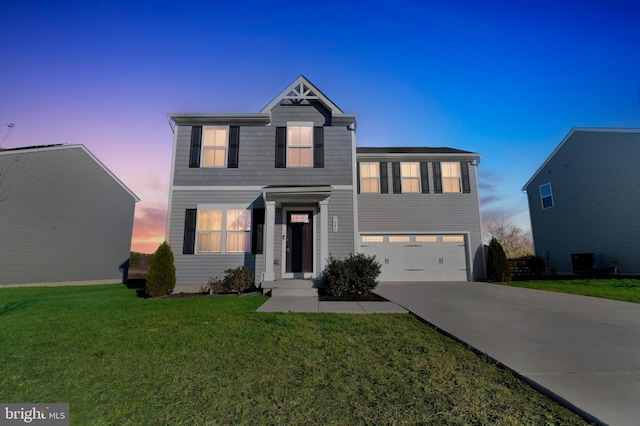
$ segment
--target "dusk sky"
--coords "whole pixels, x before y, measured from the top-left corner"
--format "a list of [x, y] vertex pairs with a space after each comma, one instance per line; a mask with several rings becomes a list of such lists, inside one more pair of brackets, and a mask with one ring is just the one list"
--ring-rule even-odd
[[[167, 120], [167, 113], [257, 112], [302, 73], [345, 112], [358, 114], [357, 146], [444, 146], [481, 153], [480, 192], [483, 221], [501, 214], [522, 228], [529, 229], [526, 197], [520, 189], [573, 127], [640, 127], [640, 2], [636, 1], [379, 1], [355, 2], [227, 1], [177, 2], [155, 1], [43, 1], [3, 0], [0, 29], [0, 148], [50, 144], [83, 144], [143, 200], [136, 207], [132, 250], [152, 253], [164, 239], [173, 136]], [[8, 134], [6, 123], [16, 124]]]

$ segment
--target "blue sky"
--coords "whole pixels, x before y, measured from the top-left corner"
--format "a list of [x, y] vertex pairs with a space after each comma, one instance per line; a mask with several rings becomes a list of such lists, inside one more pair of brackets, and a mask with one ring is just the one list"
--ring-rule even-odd
[[482, 153], [480, 176], [482, 213], [485, 220], [501, 214], [525, 229], [529, 226], [526, 198], [520, 188], [573, 127], [640, 127], [640, 3], [628, 1], [569, 2], [551, 1], [462, 1], [274, 2], [254, 1], [196, 2], [24, 1], [4, 0], [0, 30], [0, 123], [15, 123], [11, 133], [0, 132], [0, 147], [57, 143], [83, 143], [143, 200], [137, 205], [133, 249], [152, 252], [163, 239], [169, 180], [172, 136], [165, 114], [172, 112], [257, 112], [302, 73], [346, 112], [359, 114], [357, 141], [359, 146], [445, 146]]

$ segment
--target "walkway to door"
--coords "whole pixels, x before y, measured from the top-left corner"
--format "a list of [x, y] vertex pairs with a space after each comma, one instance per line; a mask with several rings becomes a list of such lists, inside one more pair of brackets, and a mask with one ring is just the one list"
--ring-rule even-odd
[[473, 282], [422, 283], [380, 283], [375, 292], [407, 309], [440, 329], [495, 359], [536, 385], [557, 396], [593, 418], [612, 425], [637, 425], [640, 417], [640, 304], [612, 301], [603, 299]]

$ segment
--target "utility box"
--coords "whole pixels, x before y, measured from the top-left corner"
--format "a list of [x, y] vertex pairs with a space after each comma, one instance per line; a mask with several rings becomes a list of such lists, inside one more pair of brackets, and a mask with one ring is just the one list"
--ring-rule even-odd
[[576, 254], [571, 254], [573, 274], [580, 275], [584, 275], [593, 274], [595, 271], [595, 257], [594, 253], [578, 253]]

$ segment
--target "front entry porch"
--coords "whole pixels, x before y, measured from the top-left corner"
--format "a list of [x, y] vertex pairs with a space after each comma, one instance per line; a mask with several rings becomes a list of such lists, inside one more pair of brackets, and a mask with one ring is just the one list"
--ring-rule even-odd
[[263, 288], [268, 288], [265, 283], [289, 279], [313, 279], [319, 277], [324, 267], [324, 263], [328, 257], [328, 210], [329, 200], [332, 190], [331, 186], [300, 187], [296, 186], [263, 187], [263, 195], [265, 206], [265, 270], [262, 281]]

